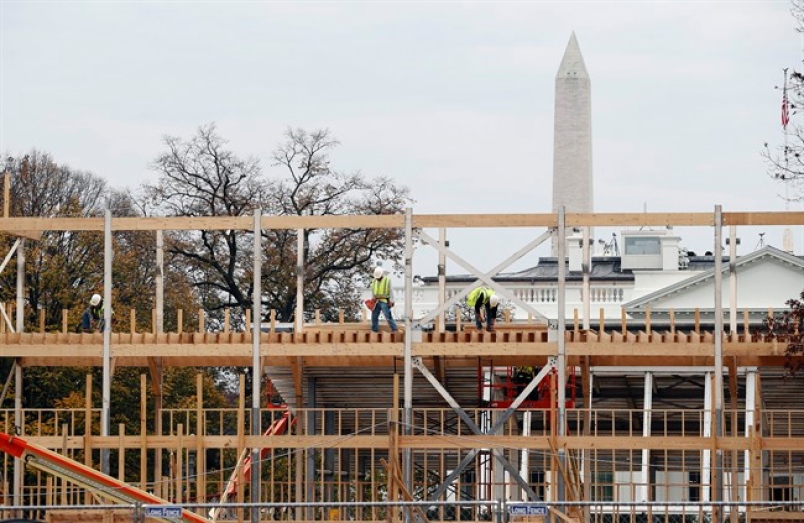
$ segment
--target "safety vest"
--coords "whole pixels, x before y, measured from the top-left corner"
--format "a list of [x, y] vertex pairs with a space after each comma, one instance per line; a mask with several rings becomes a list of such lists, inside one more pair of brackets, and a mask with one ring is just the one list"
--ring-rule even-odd
[[372, 283], [372, 291], [374, 298], [380, 301], [387, 301], [390, 296], [391, 285], [389, 277], [385, 276], [380, 279], [374, 279]]
[[481, 300], [480, 303], [482, 305], [488, 302], [490, 298], [494, 293], [494, 291], [487, 287], [478, 287], [469, 293], [467, 297], [467, 303], [470, 307], [474, 307], [479, 299]]

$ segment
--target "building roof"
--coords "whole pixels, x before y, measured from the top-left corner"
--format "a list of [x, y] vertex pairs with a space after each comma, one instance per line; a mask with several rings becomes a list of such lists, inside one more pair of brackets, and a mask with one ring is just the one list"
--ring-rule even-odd
[[[558, 261], [556, 257], [540, 257], [537, 266], [516, 272], [502, 273], [492, 279], [498, 282], [558, 282]], [[634, 274], [632, 269], [621, 269], [621, 257], [616, 256], [608, 257], [592, 257], [590, 281], [601, 281], [634, 282]], [[715, 261], [714, 256], [690, 256], [687, 270], [691, 272], [698, 272], [713, 269]], [[467, 283], [478, 280], [475, 276], [468, 274], [446, 276], [446, 282], [461, 283]], [[566, 281], [581, 281], [583, 277], [582, 271], [568, 271], [568, 260], [565, 266], [567, 270], [565, 274]], [[433, 284], [438, 282], [438, 276], [427, 276], [420, 279], [425, 283]], [[723, 263], [728, 264], [729, 256], [723, 256]]]
[[[689, 278], [647, 294], [629, 302], [623, 305], [627, 310], [642, 308], [663, 298], [676, 294], [682, 293], [702, 283], [713, 281], [715, 272], [713, 256], [706, 256], [709, 268], [703, 272], [699, 272]], [[793, 255], [771, 246], [767, 246], [737, 259], [735, 265], [737, 269], [762, 261], [775, 260], [792, 267], [804, 270], [804, 257]], [[729, 271], [728, 257], [723, 257], [722, 273], [726, 275]], [[701, 263], [697, 267], [704, 268], [705, 264]], [[802, 278], [804, 284], [804, 272]], [[690, 263], [692, 266], [692, 257]]]

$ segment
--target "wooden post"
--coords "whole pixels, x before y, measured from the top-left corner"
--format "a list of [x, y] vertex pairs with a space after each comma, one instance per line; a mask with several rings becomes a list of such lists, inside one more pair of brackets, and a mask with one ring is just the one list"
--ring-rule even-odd
[[140, 489], [145, 490], [147, 485], [147, 460], [148, 456], [147, 439], [147, 376], [143, 372], [140, 376], [140, 465]]
[[271, 309], [270, 314], [270, 331], [272, 334], [275, 333], [276, 329], [276, 311], [275, 309]]
[[206, 503], [206, 475], [204, 472], [206, 469], [205, 452], [203, 444], [204, 430], [203, 390], [203, 373], [198, 372], [196, 382], [196, 474], [197, 498], [199, 502]]
[[198, 310], [198, 332], [202, 334], [205, 330], [205, 325], [204, 310], [200, 308]]
[[224, 311], [224, 325], [223, 332], [227, 334], [229, 333], [230, 329], [230, 308], [226, 307]]
[[602, 341], [605, 334], [605, 312], [603, 308], [599, 308], [599, 326], [598, 341]]
[[65, 308], [62, 311], [62, 332], [63, 334], [67, 334], [68, 330], [68, 312]]
[[670, 332], [674, 342], [675, 340], [675, 314], [674, 309], [670, 309], [669, 313], [670, 327]]
[[750, 318], [748, 309], [745, 309], [743, 315], [743, 332], [744, 336], [743, 341], [747, 343], [751, 341], [751, 336], [749, 326], [749, 322]]
[[126, 452], [125, 439], [125, 424], [119, 422], [118, 427], [118, 478], [121, 482], [125, 482], [125, 456]]
[[314, 320], [315, 324], [321, 324], [320, 309], [315, 309], [314, 316]]
[[4, 193], [3, 216], [5, 218], [10, 218], [10, 173], [7, 169], [4, 172]]
[[645, 313], [645, 326], [646, 334], [650, 337], [652, 329], [651, 328], [651, 311], [649, 307], [647, 307]]
[[[61, 451], [63, 455], [68, 455], [68, 439], [69, 433], [68, 424], [65, 423], [61, 425], [62, 447]], [[61, 481], [61, 503], [64, 505], [68, 504], [68, 482], [63, 479]]]
[[[84, 465], [92, 468], [92, 381], [92, 377], [91, 373], [87, 373], [85, 377], [85, 395], [84, 418]], [[84, 494], [84, 504], [90, 504], [94, 497], [88, 488]]]
[[[245, 383], [245, 376], [241, 372], [239, 383], [239, 392], [237, 418], [238, 418], [237, 431], [237, 439], [238, 457], [247, 451], [245, 444], [245, 434], [244, 430], [245, 424], [245, 400], [246, 396]], [[242, 466], [238, 472], [237, 491], [237, 503], [244, 503], [245, 498], [244, 485], [245, 484]]]
[[343, 309], [338, 309], [339, 324], [344, 324], [344, 313]]
[[183, 309], [177, 309], [177, 333], [181, 334], [183, 331]]
[[695, 323], [694, 332], [698, 335], [700, 335], [700, 308], [696, 307], [694, 313], [694, 319]]
[[43, 309], [39, 309], [39, 332], [44, 334], [45, 330], [45, 310]]
[[130, 331], [131, 335], [136, 334], [136, 309], [130, 309]]
[[177, 424], [177, 437], [176, 460], [175, 483], [176, 492], [175, 497], [177, 503], [183, 503], [183, 457], [184, 449], [183, 445], [184, 427], [182, 423]]
[[621, 333], [624, 341], [626, 339], [627, 329], [627, 316], [626, 311], [624, 307], [621, 307]]
[[245, 332], [247, 333], [252, 331], [251, 324], [251, 310], [247, 308], [246, 310], [245, 308]]

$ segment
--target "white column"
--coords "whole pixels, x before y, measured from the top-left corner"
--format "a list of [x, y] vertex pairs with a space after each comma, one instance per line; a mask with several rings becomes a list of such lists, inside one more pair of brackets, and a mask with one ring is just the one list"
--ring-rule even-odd
[[[446, 263], [446, 256], [443, 251], [439, 251], [438, 272], [438, 307], [441, 308], [446, 300], [446, 283], [445, 279]], [[445, 316], [444, 311], [441, 311], [438, 316], [439, 332], [445, 332]], [[446, 228], [439, 228], [439, 243], [445, 247], [447, 246], [446, 237]]]
[[162, 230], [156, 230], [156, 274], [155, 278], [156, 294], [156, 302], [155, 306], [156, 314], [156, 332], [160, 333], [164, 332], [164, 242]]
[[[644, 379], [644, 390], [643, 431], [643, 437], [647, 438], [651, 436], [652, 405], [653, 383], [653, 374], [646, 371]], [[650, 471], [649, 467], [650, 457], [650, 453], [649, 449], [642, 449], [640, 480], [636, 490], [635, 502], [648, 502], [648, 486], [650, 479]]]
[[297, 229], [297, 265], [296, 269], [297, 277], [297, 284], [295, 322], [295, 332], [302, 332], [304, 321], [303, 315], [304, 307], [303, 289], [304, 281], [304, 229]]
[[[702, 414], [702, 437], [707, 438], [711, 437], [712, 433], [712, 372], [706, 372], [704, 380], [704, 406]], [[701, 502], [707, 502], [711, 500], [710, 485], [711, 487], [711, 450], [701, 450]]]
[[[520, 476], [528, 482], [529, 474], [529, 448], [522, 448], [520, 454]], [[531, 434], [532, 411], [528, 410], [523, 412], [523, 428], [521, 436], [529, 437]], [[527, 494], [521, 489], [518, 490], [518, 499], [526, 499], [528, 498]]]
[[[102, 389], [101, 436], [110, 436], [110, 407], [111, 385], [111, 361], [110, 344], [112, 301], [112, 266], [113, 252], [111, 222], [112, 218], [111, 212], [108, 208], [105, 213], [104, 226], [104, 292], [103, 296], [104, 304], [103, 318], [104, 323], [103, 336], [103, 368]], [[110, 471], [110, 449], [101, 449], [101, 471], [107, 475]]]
[[[749, 439], [754, 426], [756, 417], [757, 368], [749, 368], [746, 372], [745, 414], [745, 421], [744, 434], [746, 439]], [[750, 450], [744, 450], [744, 466], [743, 495], [742, 499], [748, 499], [747, 485], [749, 485], [754, 474], [750, 467], [752, 463]], [[756, 476], [761, 481], [762, 476], [761, 471], [756, 471]]]
[[17, 252], [16, 300], [16, 332], [20, 333], [24, 331], [24, 323], [25, 301], [24, 291], [25, 271], [25, 252], [26, 242], [24, 238], [21, 238]]

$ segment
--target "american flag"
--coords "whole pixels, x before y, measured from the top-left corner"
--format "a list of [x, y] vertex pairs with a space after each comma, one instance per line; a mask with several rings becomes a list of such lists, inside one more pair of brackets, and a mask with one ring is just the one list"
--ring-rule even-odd
[[783, 89], [783, 97], [781, 113], [781, 121], [782, 125], [785, 130], [789, 122], [789, 103], [787, 93], [786, 84]]

